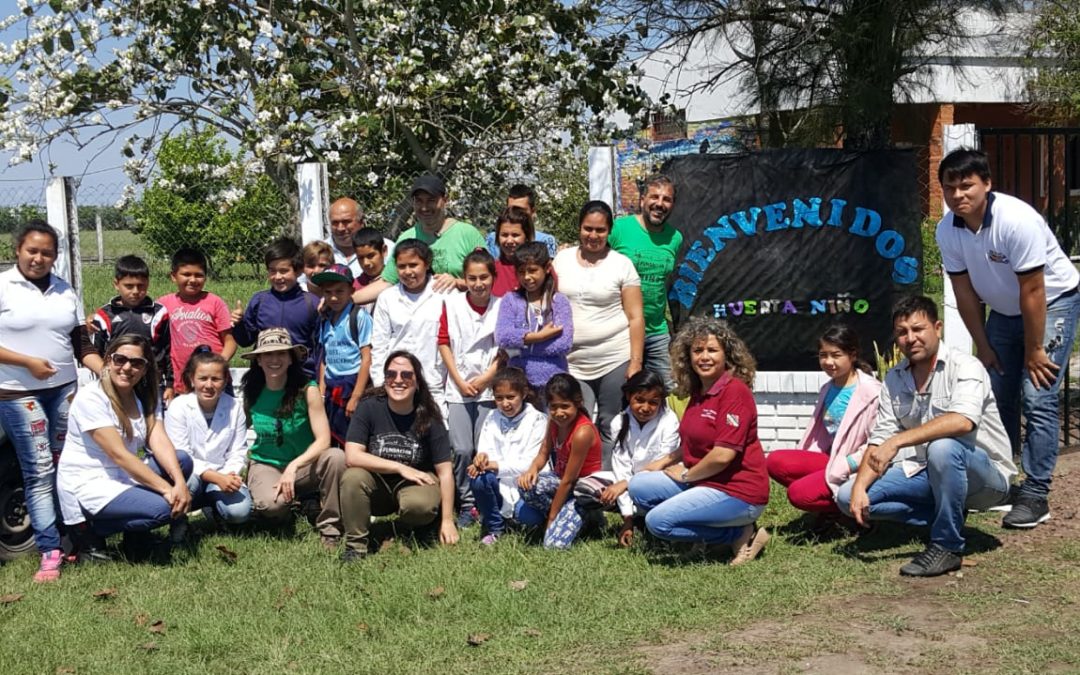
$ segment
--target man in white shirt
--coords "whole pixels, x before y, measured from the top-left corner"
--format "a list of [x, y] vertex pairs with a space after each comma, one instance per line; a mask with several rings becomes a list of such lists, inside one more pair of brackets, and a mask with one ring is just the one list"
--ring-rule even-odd
[[975, 357], [940, 346], [942, 324], [935, 303], [922, 295], [901, 300], [892, 311], [894, 338], [905, 359], [887, 373], [879, 398], [877, 419], [857, 474], [842, 486], [837, 495], [838, 506], [865, 527], [870, 519], [894, 521], [930, 528], [930, 545], [899, 570], [905, 576], [936, 576], [961, 568], [965, 542], [962, 531], [967, 510], [995, 507], [1008, 499], [1010, 478], [1017, 473], [986, 371]]
[[[943, 159], [938, 170], [946, 204], [951, 211], [937, 225], [936, 239], [957, 300], [959, 312], [976, 345], [978, 357], [990, 372], [990, 379], [1014, 453], [1019, 450], [1021, 401], [1026, 427], [1021, 456], [1025, 477], [1002, 524], [1007, 527], [1032, 528], [1049, 519], [1048, 496], [1058, 453], [1060, 424], [1058, 398], [1062, 370], [1071, 352], [1080, 313], [1080, 297], [1077, 292], [1080, 275], [1037, 210], [1013, 196], [991, 192], [990, 166], [984, 153], [973, 150], [956, 150]], [[984, 322], [983, 303], [991, 309]]]
[[331, 236], [328, 242], [331, 246], [335, 263], [348, 266], [355, 276], [359, 276], [362, 272], [359, 266], [352, 242], [352, 235], [364, 225], [364, 214], [362, 209], [355, 200], [348, 198], [340, 198], [332, 203], [329, 209], [330, 232]]

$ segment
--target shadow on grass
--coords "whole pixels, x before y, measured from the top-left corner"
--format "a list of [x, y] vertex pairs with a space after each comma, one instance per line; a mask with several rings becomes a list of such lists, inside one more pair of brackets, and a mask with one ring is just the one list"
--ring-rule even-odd
[[[913, 546], [921, 547], [928, 543], [929, 529], [879, 521], [873, 529], [852, 539], [838, 543], [833, 549], [835, 553], [864, 562], [873, 562], [911, 558]], [[966, 542], [965, 555], [971, 555], [993, 551], [1003, 544], [997, 537], [979, 529], [964, 527], [963, 534]]]

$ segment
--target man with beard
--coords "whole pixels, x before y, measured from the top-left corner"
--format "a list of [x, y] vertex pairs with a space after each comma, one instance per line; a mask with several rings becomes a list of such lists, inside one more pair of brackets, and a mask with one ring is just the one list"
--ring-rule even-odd
[[837, 505], [864, 527], [872, 520], [887, 520], [930, 528], [930, 545], [900, 569], [900, 575], [925, 577], [941, 575], [961, 568], [965, 542], [962, 530], [968, 509], [980, 510], [998, 506], [1008, 499], [1010, 479], [1015, 475], [1008, 438], [998, 412], [988, 374], [978, 359], [971, 355], [940, 346], [942, 324], [935, 303], [925, 296], [904, 298], [894, 307], [892, 315], [894, 339], [905, 359], [887, 372], [879, 398], [877, 418], [856, 475], [842, 486], [837, 495]]
[[668, 285], [668, 278], [674, 270], [677, 255], [683, 240], [682, 234], [666, 221], [675, 201], [675, 185], [666, 175], [658, 174], [646, 178], [641, 195], [639, 214], [623, 216], [616, 220], [608, 240], [610, 247], [631, 259], [640, 278], [645, 322], [644, 368], [663, 376], [670, 390], [673, 386], [669, 350], [671, 339], [666, 316]]

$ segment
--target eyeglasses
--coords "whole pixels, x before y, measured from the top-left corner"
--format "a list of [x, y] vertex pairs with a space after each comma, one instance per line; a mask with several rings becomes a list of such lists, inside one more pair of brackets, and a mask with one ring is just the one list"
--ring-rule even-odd
[[129, 364], [133, 370], [141, 370], [145, 368], [148, 362], [147, 359], [140, 357], [131, 357], [118, 353], [113, 353], [111, 356], [111, 360], [114, 366], [121, 368]]
[[275, 438], [275, 445], [279, 448], [283, 446], [284, 442], [284, 437], [283, 424], [281, 419], [275, 419], [275, 426], [274, 430]]
[[400, 378], [402, 381], [411, 382], [415, 379], [415, 373], [412, 371], [401, 371], [389, 369], [385, 371], [385, 379], [389, 382], [395, 381]]

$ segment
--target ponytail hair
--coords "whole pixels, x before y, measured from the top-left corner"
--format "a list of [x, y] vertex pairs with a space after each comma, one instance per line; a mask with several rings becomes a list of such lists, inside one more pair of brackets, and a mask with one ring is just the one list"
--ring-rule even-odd
[[220, 354], [213, 352], [211, 348], [207, 345], [203, 344], [196, 347], [186, 364], [182, 373], [181, 378], [187, 390], [192, 391], [194, 387], [193, 384], [195, 373], [199, 366], [206, 364], [217, 364], [221, 366], [224, 372], [226, 389], [231, 382], [231, 373], [228, 366], [228, 361]]
[[[621, 389], [624, 397], [628, 402], [633, 394], [645, 391], [658, 390], [660, 394], [661, 400], [657, 415], [662, 415], [666, 407], [666, 398], [669, 393], [664, 378], [652, 370], [642, 369], [626, 380]], [[630, 412], [625, 408], [621, 415], [622, 426], [612, 448], [613, 452], [623, 449], [630, 425]]]
[[850, 355], [856, 368], [868, 374], [874, 374], [874, 368], [860, 356], [861, 352], [860, 339], [858, 333], [852, 328], [845, 324], [833, 324], [826, 328], [818, 341], [819, 347], [823, 344], [833, 345]]

